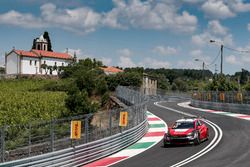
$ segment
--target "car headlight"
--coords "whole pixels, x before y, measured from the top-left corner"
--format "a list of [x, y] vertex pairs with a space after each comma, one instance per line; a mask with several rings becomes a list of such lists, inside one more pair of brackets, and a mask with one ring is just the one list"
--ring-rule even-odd
[[189, 137], [194, 137], [195, 136], [195, 132], [193, 131], [189, 133], [186, 135]]

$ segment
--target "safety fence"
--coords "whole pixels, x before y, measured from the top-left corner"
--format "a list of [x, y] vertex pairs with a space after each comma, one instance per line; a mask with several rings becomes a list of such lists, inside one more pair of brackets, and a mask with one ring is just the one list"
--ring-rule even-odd
[[200, 92], [193, 92], [192, 94], [192, 98], [193, 100], [206, 101], [222, 103], [228, 103], [245, 104], [250, 104], [250, 92], [244, 91], [245, 92], [229, 91], [224, 92], [218, 91], [204, 91]]
[[[1, 161], [0, 166], [27, 165], [38, 164], [43, 161], [44, 166], [52, 166], [53, 163], [57, 167], [59, 162], [62, 163], [65, 161], [65, 166], [78, 166], [73, 162], [80, 162], [77, 164], [84, 164], [96, 159], [106, 156], [123, 148], [136, 141], [145, 134], [147, 129], [146, 110], [147, 97], [125, 87], [118, 87], [116, 91], [116, 95], [120, 100], [128, 105], [126, 108], [119, 108], [104, 112], [63, 119], [54, 120], [47, 122], [37, 122], [27, 125], [5, 126], [1, 128], [0, 137], [1, 142], [0, 143], [0, 155]], [[80, 135], [80, 139], [74, 140], [70, 139], [71, 131], [71, 120], [76, 120], [81, 122]], [[126, 127], [119, 126], [120, 116], [120, 111], [124, 111], [128, 112], [128, 123]]]
[[163, 100], [168, 100], [168, 101], [172, 99], [176, 101], [176, 100], [191, 99], [192, 92], [186, 92], [176, 91], [172, 91], [160, 89], [155, 90], [151, 91], [153, 90], [149, 88], [130, 87], [129, 88], [135, 91], [137, 91], [151, 99], [156, 101]]

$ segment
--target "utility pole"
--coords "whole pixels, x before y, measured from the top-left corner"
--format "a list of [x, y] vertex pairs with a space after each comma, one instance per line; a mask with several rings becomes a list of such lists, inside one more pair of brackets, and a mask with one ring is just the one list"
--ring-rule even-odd
[[220, 68], [221, 68], [220, 74], [223, 74], [223, 47], [225, 46], [221, 45], [221, 64]]
[[203, 60], [202, 67], [202, 79], [206, 78], [204, 76], [204, 72], [205, 64]]

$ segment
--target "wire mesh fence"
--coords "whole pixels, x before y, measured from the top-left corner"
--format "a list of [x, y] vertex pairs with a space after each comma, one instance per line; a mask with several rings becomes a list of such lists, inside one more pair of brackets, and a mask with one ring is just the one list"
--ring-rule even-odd
[[250, 104], [250, 92], [245, 91], [241, 92], [235, 91], [229, 91], [225, 92], [219, 91], [206, 91], [198, 92], [198, 91], [192, 93], [192, 98], [193, 100], [206, 101], [215, 102], [224, 103], [228, 103], [245, 104]]
[[[62, 119], [52, 120], [48, 122], [37, 122], [26, 125], [22, 125], [10, 126], [6, 125], [0, 128], [0, 162], [9, 161], [33, 156], [47, 153], [67, 148], [74, 147], [78, 145], [98, 140], [121, 132], [129, 129], [138, 125], [146, 119], [146, 109], [147, 97], [136, 91], [123, 87], [118, 87], [116, 91], [116, 96], [127, 105], [127, 107], [112, 109], [108, 111], [68, 118]], [[73, 140], [70, 138], [71, 132], [71, 121], [73, 120], [81, 121], [81, 137], [77, 140]], [[128, 125], [124, 127], [119, 126], [120, 116], [120, 111], [124, 111], [128, 112]]]

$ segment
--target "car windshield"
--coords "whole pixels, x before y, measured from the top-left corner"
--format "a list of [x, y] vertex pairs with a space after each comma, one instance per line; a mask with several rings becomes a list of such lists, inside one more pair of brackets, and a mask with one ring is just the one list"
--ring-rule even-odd
[[194, 123], [192, 122], [175, 122], [172, 128], [173, 129], [185, 129], [194, 128]]

